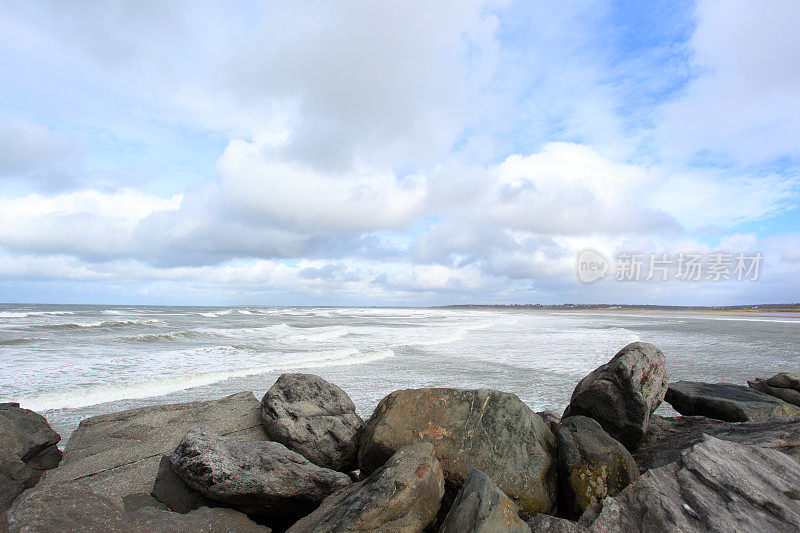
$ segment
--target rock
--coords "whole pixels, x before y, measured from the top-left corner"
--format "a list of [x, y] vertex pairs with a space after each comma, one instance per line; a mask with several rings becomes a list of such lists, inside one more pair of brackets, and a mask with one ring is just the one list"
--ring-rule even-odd
[[484, 471], [526, 514], [552, 510], [555, 503], [556, 452], [555, 438], [545, 422], [515, 395], [492, 390], [428, 389], [394, 391], [382, 400], [367, 423], [360, 443], [359, 462], [363, 474], [374, 472], [403, 446], [420, 441], [432, 442], [444, 472], [448, 490], [454, 496], [472, 469]]
[[89, 418], [83, 421], [67, 442], [63, 461], [59, 468], [46, 473], [43, 483], [60, 483], [77, 479], [85, 480], [96, 492], [121, 502], [124, 497], [131, 494], [147, 493], [151, 491], [161, 457], [172, 452], [184, 434], [192, 428], [198, 427], [244, 441], [267, 440], [260, 419], [260, 404], [251, 392], [243, 392], [216, 400], [147, 407]]
[[350, 485], [352, 481], [346, 474], [316, 466], [299, 454], [276, 442], [244, 442], [200, 431], [189, 431], [170, 456], [170, 462], [173, 469], [189, 487], [200, 492], [209, 499], [226, 504], [251, 515], [265, 515], [287, 517], [299, 517], [312, 511], [320, 502], [334, 491]]
[[481, 533], [529, 533], [530, 529], [527, 524], [520, 519], [517, 506], [502, 492], [486, 474], [478, 470], [472, 470], [467, 477], [441, 527], [440, 533], [460, 533], [464, 532]]
[[716, 384], [684, 381], [680, 381], [670, 385], [665, 399], [677, 411], [683, 415], [697, 415], [732, 422], [740, 422], [770, 417], [788, 417], [800, 415], [800, 407], [785, 402], [774, 397], [740, 385], [721, 383]]
[[58, 533], [66, 531], [76, 531], [98, 533], [134, 532], [137, 528], [125, 513], [120, 503], [90, 490], [88, 485], [80, 483], [63, 483], [65, 484], [46, 485], [42, 484], [25, 492], [16, 499], [8, 511], [0, 519], [0, 531], [12, 533], [17, 532]]
[[202, 507], [185, 514], [161, 510], [151, 507], [147, 507], [138, 510], [130, 514], [130, 518], [138, 529], [143, 532], [156, 533], [186, 533], [209, 532], [245, 533], [270, 533], [270, 529], [255, 523], [244, 514], [232, 509]]
[[0, 408], [0, 514], [8, 509], [14, 499], [26, 489], [35, 486], [45, 470], [57, 467], [63, 455], [56, 445], [60, 441], [60, 437], [49, 425], [44, 417], [33, 411], [20, 408], [18, 403], [1, 403]]
[[444, 478], [441, 466], [435, 456], [435, 448], [429, 443], [417, 443], [402, 448], [383, 465], [363, 481], [354, 484], [326, 498], [316, 510], [293, 525], [286, 533], [335, 532], [419, 532], [434, 521], [444, 492]]
[[779, 373], [766, 380], [758, 378], [752, 381], [748, 381], [748, 385], [752, 388], [760, 392], [770, 395], [797, 406], [800, 406], [800, 378], [794, 375], [787, 373]]
[[559, 414], [553, 411], [549, 410], [544, 411], [536, 412], [547, 424], [553, 433], [555, 433], [557, 429], [560, 422], [561, 418]]
[[224, 531], [248, 533], [269, 533], [269, 529], [254, 523], [245, 515], [230, 509], [216, 509], [202, 508], [185, 515], [145, 506], [128, 514], [117, 501], [96, 493], [86, 484], [79, 482], [69, 482], [64, 484], [41, 485], [27, 491], [16, 500], [7, 513], [0, 517], [0, 531], [12, 533], [17, 532], [58, 533], [66, 531], [76, 531], [98, 533], [167, 533], [178, 532], [193, 533], [203, 531]]
[[355, 405], [343, 390], [317, 376], [308, 374], [282, 374], [262, 399], [262, 423], [269, 438], [302, 455], [316, 465], [340, 471], [357, 469], [357, 457], [358, 441], [365, 422], [355, 413]]
[[189, 487], [174, 471], [168, 456], [162, 456], [151, 493], [152, 497], [164, 504], [173, 511], [180, 513], [188, 513], [193, 510], [203, 507], [213, 507], [217, 505], [214, 501], [207, 498], [199, 492]]
[[578, 523], [584, 531], [600, 532], [705, 531], [723, 532], [740, 531], [798, 531], [800, 516], [800, 465], [783, 454], [773, 450], [730, 442], [707, 436], [704, 440], [683, 453], [681, 459], [668, 465], [650, 470], [619, 494], [584, 513]]
[[601, 366], [582, 379], [578, 384], [572, 394], [571, 400], [562, 417], [581, 415], [592, 418], [599, 422], [606, 432], [629, 449], [634, 449], [645, 435], [651, 414], [662, 402], [668, 386], [668, 378], [665, 367], [666, 363], [663, 353], [656, 347], [649, 343], [635, 342], [623, 348], [607, 363]]
[[541, 513], [527, 519], [526, 522], [532, 532], [553, 533], [578, 533], [584, 530], [576, 522]]
[[756, 445], [775, 449], [791, 457], [800, 463], [800, 417], [786, 418], [773, 418], [737, 423], [726, 422], [708, 418], [695, 416], [663, 417], [653, 414], [646, 438], [633, 454], [640, 471], [660, 467], [680, 459], [682, 451], [700, 442], [705, 434], [726, 440], [743, 444]]
[[556, 435], [558, 445], [559, 465], [558, 479], [559, 487], [559, 512], [569, 517], [578, 518], [585, 510], [601, 501], [608, 496], [612, 496], [618, 493], [639, 477], [639, 471], [633, 457], [623, 445], [609, 436], [595, 420], [582, 416], [572, 416], [562, 420]]

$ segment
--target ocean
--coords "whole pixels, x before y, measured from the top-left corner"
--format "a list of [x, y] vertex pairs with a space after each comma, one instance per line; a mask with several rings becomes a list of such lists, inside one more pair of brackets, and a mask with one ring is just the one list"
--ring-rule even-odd
[[[669, 379], [740, 383], [782, 371], [800, 373], [800, 319], [776, 316], [612, 311], [587, 312], [487, 309], [260, 307], [174, 307], [35, 305], [0, 305], [0, 401], [14, 401], [43, 414], [63, 438], [62, 445], [81, 420], [89, 416], [149, 405], [217, 398], [244, 390], [252, 390], [259, 400], [282, 372], [315, 373], [343, 388], [352, 398], [360, 415], [367, 418], [381, 398], [396, 389], [426, 387], [491, 388], [515, 393], [533, 409], [563, 411], [577, 382], [628, 343], [639, 340], [653, 343], [666, 354]], [[664, 403], [659, 413], [675, 413]]]

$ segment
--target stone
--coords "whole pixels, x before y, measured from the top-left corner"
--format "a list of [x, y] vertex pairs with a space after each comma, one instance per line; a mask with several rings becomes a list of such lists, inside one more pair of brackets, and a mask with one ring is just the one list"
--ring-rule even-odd
[[786, 418], [771, 418], [739, 423], [734, 423], [696, 416], [661, 417], [655, 414], [651, 419], [647, 435], [633, 455], [641, 472], [654, 468], [660, 467], [679, 460], [683, 451], [702, 441], [704, 434], [726, 440], [743, 444], [754, 445], [775, 449], [791, 457], [800, 463], [800, 417]]
[[758, 378], [752, 381], [748, 381], [748, 386], [760, 392], [770, 395], [797, 406], [800, 406], [800, 378], [794, 375], [787, 373], [779, 373], [768, 379], [762, 379]]
[[198, 427], [244, 441], [262, 441], [267, 439], [260, 422], [260, 404], [251, 392], [243, 392], [219, 399], [170, 405], [159, 405], [92, 417], [82, 421], [67, 443], [62, 464], [45, 475], [42, 483], [61, 483], [78, 479], [85, 481], [96, 492], [121, 502], [124, 497], [131, 494], [147, 493], [151, 491], [161, 457], [172, 452], [186, 432], [193, 428]]
[[576, 522], [566, 519], [541, 513], [528, 518], [526, 522], [532, 532], [553, 533], [578, 533], [584, 530]]
[[25, 490], [36, 485], [44, 471], [57, 467], [61, 460], [62, 452], [56, 447], [61, 438], [50, 426], [44, 417], [33, 411], [21, 408], [18, 403], [0, 403], [0, 514], [8, 509], [15, 498]]
[[581, 415], [595, 419], [609, 435], [620, 442], [629, 449], [634, 449], [644, 437], [651, 415], [663, 400], [668, 387], [668, 378], [665, 357], [659, 349], [651, 344], [640, 342], [634, 342], [623, 348], [607, 363], [594, 370], [580, 381], [573, 392], [570, 402], [562, 417]]
[[547, 424], [553, 433], [556, 431], [560, 422], [561, 418], [559, 414], [551, 410], [542, 411], [536, 412]]
[[168, 456], [163, 456], [160, 461], [151, 493], [152, 497], [166, 506], [171, 510], [180, 513], [187, 513], [202, 507], [213, 507], [219, 504], [207, 498], [201, 493], [189, 487], [174, 471]]
[[555, 438], [545, 422], [515, 395], [487, 389], [473, 390], [435, 388], [394, 391], [381, 401], [368, 421], [360, 443], [359, 462], [363, 474], [369, 474], [381, 466], [398, 450], [406, 445], [421, 441], [432, 443], [443, 468], [448, 491], [454, 496], [473, 469], [479, 469], [489, 475], [499, 488], [513, 500], [523, 512], [531, 514], [552, 509], [556, 499], [556, 453]]
[[247, 515], [232, 509], [202, 507], [185, 514], [161, 510], [151, 507], [146, 507], [130, 513], [130, 518], [139, 531], [153, 533], [186, 533], [209, 532], [244, 533], [270, 533], [271, 529], [253, 522]]
[[639, 471], [631, 453], [621, 444], [605, 432], [598, 422], [590, 418], [582, 416], [572, 416], [562, 420], [556, 433], [558, 446], [559, 464], [558, 480], [559, 486], [559, 513], [572, 518], [578, 518], [585, 510], [601, 501], [608, 496], [613, 496], [638, 479]]
[[189, 487], [201, 493], [208, 498], [252, 515], [265, 515], [279, 517], [300, 517], [312, 511], [326, 497], [337, 490], [348, 486], [353, 483], [347, 474], [316, 466], [299, 454], [276, 442], [243, 442], [206, 432], [192, 430], [187, 433], [170, 456], [170, 462], [173, 469]]
[[464, 532], [479, 533], [529, 533], [530, 529], [526, 523], [520, 519], [518, 508], [508, 496], [504, 494], [486, 474], [478, 470], [472, 470], [457, 495], [440, 529], [440, 533], [460, 533]]
[[305, 374], [282, 374], [262, 399], [262, 423], [269, 438], [302, 455], [318, 466], [341, 471], [356, 470], [358, 442], [364, 423], [355, 411], [355, 406], [347, 394], [340, 388], [315, 375]]
[[420, 442], [402, 448], [383, 465], [362, 481], [354, 484], [326, 498], [316, 510], [293, 525], [286, 533], [337, 532], [421, 532], [435, 520], [444, 491], [444, 478], [441, 466], [435, 455], [435, 448], [429, 443]]
[[608, 498], [585, 513], [578, 522], [581, 531], [601, 532], [706, 531], [722, 532], [741, 531], [798, 531], [800, 522], [800, 464], [776, 450], [740, 444], [706, 436], [703, 441], [686, 450], [678, 461], [662, 467], [650, 470], [616, 496]]
[[744, 386], [725, 383], [709, 383], [680, 381], [670, 385], [665, 399], [680, 414], [690, 416], [697, 415], [730, 422], [740, 422], [771, 417], [788, 417], [800, 415], [800, 407], [788, 403], [769, 395]]

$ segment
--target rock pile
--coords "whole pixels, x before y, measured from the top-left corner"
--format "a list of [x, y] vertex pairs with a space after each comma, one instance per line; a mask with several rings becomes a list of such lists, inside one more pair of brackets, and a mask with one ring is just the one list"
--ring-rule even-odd
[[[515, 395], [499, 391], [434, 388], [396, 391], [383, 398], [365, 424], [345, 391], [315, 375], [284, 374], [258, 402], [252, 393], [241, 393], [218, 400], [144, 408], [86, 419], [69, 439], [63, 458], [55, 445], [60, 438], [40, 415], [11, 404], [0, 404], [1, 531], [177, 531], [304, 532], [428, 531], [493, 533], [607, 531], [797, 531], [800, 520], [800, 415], [800, 407], [791, 402], [799, 380], [789, 373], [752, 381], [751, 388], [728, 384], [668, 383], [664, 354], [653, 345], [638, 342], [629, 345], [578, 383], [563, 416], [535, 413]], [[653, 413], [665, 397], [680, 413], [700, 416], [661, 417]]]

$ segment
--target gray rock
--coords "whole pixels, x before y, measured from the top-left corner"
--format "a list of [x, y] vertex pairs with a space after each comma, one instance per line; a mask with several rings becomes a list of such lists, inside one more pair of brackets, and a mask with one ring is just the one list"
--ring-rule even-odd
[[622, 492], [584, 513], [578, 523], [582, 530], [596, 532], [640, 532], [667, 531], [686, 532], [705, 531], [727, 533], [734, 531], [800, 531], [800, 465], [786, 456], [774, 450], [734, 443], [707, 436], [702, 442], [685, 451], [680, 460], [665, 466], [648, 471]]
[[517, 506], [496, 485], [486, 474], [478, 470], [472, 470], [467, 477], [441, 527], [440, 533], [529, 533], [530, 529], [526, 523], [520, 519]]
[[536, 412], [547, 424], [551, 431], [555, 433], [561, 420], [561, 418], [559, 414], [551, 410], [542, 411]]
[[44, 417], [32, 411], [20, 408], [18, 403], [1, 403], [0, 408], [0, 514], [8, 509], [14, 499], [26, 489], [34, 486], [45, 471], [56, 467], [61, 460], [62, 454], [56, 445], [61, 438], [49, 425]]
[[527, 519], [526, 521], [531, 531], [537, 533], [541, 532], [546, 533], [578, 533], [586, 529], [581, 527], [575, 522], [565, 519], [541, 513]]
[[262, 399], [262, 423], [269, 438], [304, 456], [313, 463], [323, 467], [341, 471], [357, 469], [357, 453], [358, 441], [365, 422], [355, 413], [355, 405], [343, 390], [317, 376], [308, 374], [282, 374]]
[[16, 499], [11, 507], [0, 519], [0, 531], [11, 533], [19, 532], [54, 533], [77, 531], [92, 533], [136, 532], [137, 528], [124, 511], [120, 503], [90, 490], [87, 485], [79, 483], [65, 483], [47, 486], [41, 485], [26, 491]]
[[350, 485], [352, 481], [346, 474], [316, 466], [299, 454], [276, 442], [251, 442], [247, 443], [201, 431], [189, 431], [170, 456], [172, 468], [188, 486], [214, 501], [221, 502], [251, 515], [265, 515], [285, 517], [299, 517], [312, 511], [320, 502], [334, 491]]
[[382, 400], [367, 423], [360, 445], [359, 462], [363, 475], [375, 471], [403, 446], [421, 441], [431, 442], [444, 471], [448, 491], [454, 496], [472, 469], [484, 471], [524, 512], [531, 514], [552, 509], [556, 499], [556, 453], [555, 438], [545, 422], [515, 395], [491, 390], [428, 389], [394, 391]]
[[697, 415], [732, 422], [740, 422], [770, 417], [788, 417], [800, 415], [800, 407], [785, 402], [767, 394], [762, 393], [747, 387], [733, 384], [721, 383], [716, 384], [684, 381], [680, 381], [670, 385], [665, 399], [677, 411], [683, 415]]
[[232, 509], [202, 507], [187, 514], [181, 514], [169, 511], [160, 510], [152, 507], [146, 507], [130, 513], [131, 520], [140, 531], [152, 533], [186, 533], [209, 532], [244, 533], [269, 533], [271, 530], [250, 520], [246, 515]]
[[794, 375], [787, 373], [779, 373], [768, 379], [762, 379], [758, 378], [752, 381], [748, 381], [748, 385], [752, 388], [758, 391], [775, 397], [794, 405], [800, 406], [800, 378]]
[[328, 497], [316, 510], [293, 525], [286, 533], [335, 532], [419, 532], [434, 521], [444, 492], [444, 478], [441, 466], [435, 456], [434, 447], [429, 443], [417, 443], [402, 448], [381, 467], [363, 481], [352, 485]]
[[668, 386], [668, 378], [665, 367], [666, 361], [662, 352], [652, 344], [636, 342], [626, 346], [607, 363], [599, 367], [581, 380], [572, 394], [571, 400], [562, 417], [582, 415], [592, 418], [599, 422], [606, 432], [629, 449], [634, 449], [645, 435], [651, 414], [662, 402]]
[[80, 479], [88, 483], [94, 491], [121, 502], [126, 495], [151, 492], [161, 456], [171, 453], [187, 430], [198, 427], [244, 441], [267, 440], [260, 419], [260, 404], [250, 391], [215, 400], [148, 407], [93, 417], [83, 421], [67, 442], [63, 462], [58, 468], [47, 473], [41, 483], [60, 483]]
[[215, 507], [217, 503], [207, 498], [201, 493], [189, 487], [174, 471], [168, 456], [162, 456], [151, 493], [152, 497], [165, 505], [173, 511], [180, 513], [188, 513], [193, 510], [203, 507]]
[[584, 511], [609, 496], [613, 496], [638, 479], [639, 471], [633, 457], [623, 445], [609, 436], [595, 420], [581, 416], [573, 416], [562, 420], [556, 433], [559, 457], [559, 513], [577, 519]]
[[775, 449], [791, 457], [800, 463], [800, 417], [786, 418], [770, 418], [747, 422], [735, 423], [721, 421], [704, 417], [693, 416], [663, 417], [654, 415], [651, 419], [647, 435], [633, 455], [641, 471], [663, 466], [680, 459], [682, 451], [702, 441], [704, 434], [726, 440], [743, 444], [756, 445]]

